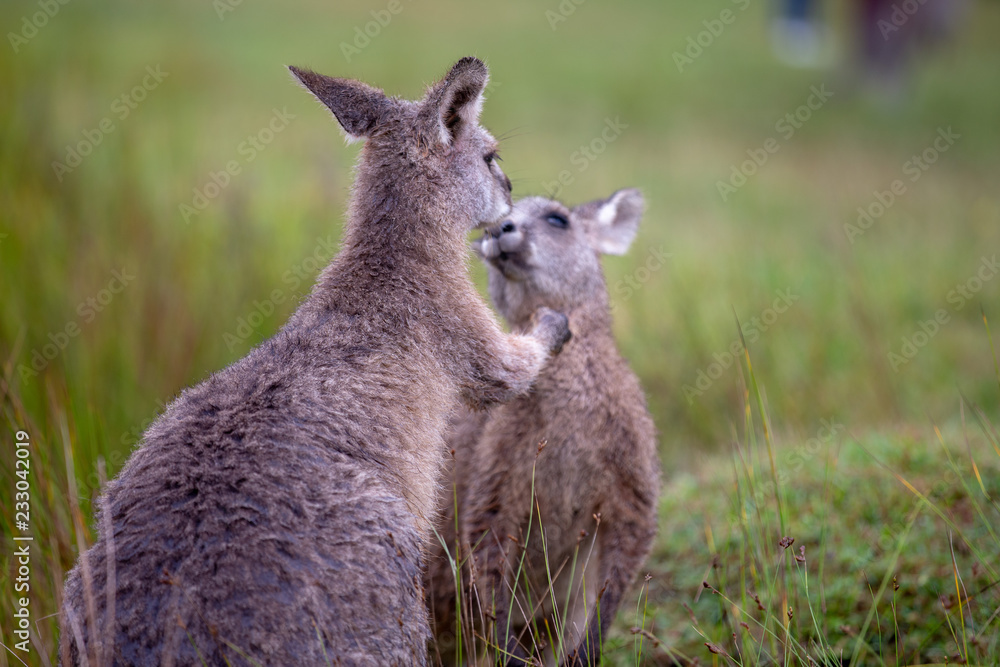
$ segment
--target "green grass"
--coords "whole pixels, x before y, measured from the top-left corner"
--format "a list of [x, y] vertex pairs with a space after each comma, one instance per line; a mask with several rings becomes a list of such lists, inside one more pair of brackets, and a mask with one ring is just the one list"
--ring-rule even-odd
[[[653, 612], [646, 630], [657, 643], [645, 656], [653, 664], [696, 664], [697, 658], [714, 664], [765, 665], [778, 664], [911, 665], [938, 663], [993, 665], [1000, 663], [1000, 576], [1000, 504], [1000, 441], [996, 425], [985, 419], [977, 406], [961, 405], [968, 425], [943, 433], [934, 426], [880, 434], [844, 432], [824, 443], [792, 439], [776, 443], [773, 431], [767, 436], [755, 389], [747, 391], [746, 421], [733, 440], [733, 453], [671, 480], [661, 503], [660, 538], [648, 565], [651, 577], [642, 603]], [[626, 665], [631, 637], [619, 623], [618, 642]]]
[[[961, 425], [944, 433], [935, 426], [857, 435], [841, 424], [831, 424], [808, 440], [774, 432], [754, 371], [740, 359], [741, 376], [746, 378], [744, 422], [734, 433], [731, 454], [712, 457], [693, 471], [674, 475], [666, 485], [660, 506], [660, 535], [631, 600], [625, 602], [604, 648], [606, 664], [731, 665], [845, 665], [1000, 664], [1000, 430], [977, 405], [962, 401], [958, 409]], [[558, 645], [558, 632], [538, 625], [533, 632], [540, 642]], [[502, 653], [495, 642], [478, 637], [470, 641], [491, 656]], [[480, 631], [474, 624], [463, 629], [467, 638]], [[459, 604], [476, 609], [476, 600], [464, 599]]]
[[[780, 594], [802, 601], [807, 570], [817, 633], [805, 603], [796, 602], [790, 635], [808, 650], [819, 641], [851, 658], [870, 610], [877, 609], [858, 660], [896, 664], [889, 628], [905, 628], [902, 660], [937, 660], [963, 652], [996, 663], [996, 643], [965, 647], [961, 614], [938, 606], [938, 595], [953, 595], [952, 551], [969, 593], [995, 580], [957, 529], [983, 553], [996, 546], [971, 503], [979, 483], [965, 471], [932, 498], [954, 525], [950, 526], [888, 471], [931, 489], [946, 466], [946, 451], [967, 467], [966, 433], [988, 491], [997, 470], [970, 408], [959, 409], [962, 394], [996, 424], [1000, 402], [981, 311], [997, 321], [1000, 279], [983, 279], [968, 299], [948, 299], [1000, 246], [1000, 91], [999, 4], [975, 1], [955, 43], [921, 58], [906, 103], [890, 111], [855, 93], [842, 71], [791, 71], [776, 64], [769, 52], [766, 3], [754, 3], [683, 73], [671, 57], [730, 1], [588, 0], [553, 31], [544, 14], [559, 4], [411, 2], [349, 63], [340, 49], [384, 2], [338, 7], [314, 1], [241, 4], [220, 19], [211, 3], [68, 2], [25, 45], [0, 47], [0, 403], [4, 422], [2, 522], [5, 537], [13, 532], [14, 432], [25, 429], [32, 439], [32, 532], [36, 537], [31, 596], [39, 652], [53, 656], [56, 605], [62, 575], [93, 534], [91, 511], [101, 457], [114, 476], [152, 418], [177, 392], [238, 358], [278, 328], [301, 298], [340, 233], [356, 147], [345, 147], [329, 115], [292, 83], [281, 65], [297, 64], [373, 82], [411, 98], [463, 54], [481, 55], [491, 66], [492, 86], [482, 121], [504, 140], [504, 166], [515, 183], [515, 196], [541, 192], [565, 169], [574, 177], [560, 195], [573, 204], [628, 186], [642, 187], [650, 206], [630, 255], [605, 261], [621, 346], [641, 377], [661, 436], [666, 478], [661, 533], [642, 607], [659, 647], [646, 638], [641, 660], [664, 664], [667, 648], [723, 665], [701, 645], [710, 639], [732, 653], [733, 609], [700, 581], [747, 609], [743, 581], [751, 581], [771, 613], [764, 655], [783, 661], [791, 641], [782, 635]], [[736, 513], [751, 469], [733, 463], [760, 459], [760, 406], [774, 418], [773, 445], [783, 510], [754, 529]], [[775, 133], [775, 123], [824, 82], [835, 94], [738, 192], [722, 202], [715, 184]], [[849, 241], [843, 227], [905, 171], [903, 164], [949, 126], [962, 136], [861, 236]], [[762, 392], [749, 428], [739, 358], [712, 367], [738, 339], [733, 311], [743, 324]], [[178, 209], [233, 159], [242, 171], [188, 224]], [[59, 178], [51, 165], [107, 117], [115, 127], [80, 165]], [[890, 357], [941, 309], [948, 319], [910, 361], [893, 370]], [[608, 118], [628, 125], [582, 172], [572, 154], [598, 136]], [[295, 116], [251, 161], [240, 145], [267, 125], [277, 108]], [[124, 117], [115, 102], [158, 66], [169, 75]], [[5, 37], [39, 9], [35, 1], [0, 4]], [[748, 328], [787, 289], [795, 302], [756, 336]], [[614, 660], [634, 647], [632, 611], [615, 625]], [[997, 605], [994, 586], [971, 603], [977, 632], [990, 616], [975, 605]], [[892, 587], [873, 602], [888, 571], [897, 572], [896, 616], [886, 607]], [[0, 600], [1, 641], [9, 644], [13, 593]], [[808, 444], [825, 422], [844, 426], [811, 453]], [[16, 565], [4, 548], [0, 590], [11, 591]], [[653, 248], [672, 254], [663, 269], [640, 272]], [[49, 346], [54, 353], [38, 374], [20, 371]], [[718, 374], [698, 396], [685, 391], [703, 374]], [[777, 550], [781, 531], [797, 539], [783, 558]], [[135, 277], [114, 295], [114, 270]], [[793, 565], [790, 553], [805, 543], [807, 564]], [[705, 637], [699, 635], [681, 603], [687, 601]], [[945, 445], [937, 444], [931, 425], [940, 425]], [[18, 661], [0, 652], [0, 667]]]

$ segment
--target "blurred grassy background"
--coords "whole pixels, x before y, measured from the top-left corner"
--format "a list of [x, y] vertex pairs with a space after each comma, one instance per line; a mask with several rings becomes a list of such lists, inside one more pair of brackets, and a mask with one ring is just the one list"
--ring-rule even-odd
[[[113, 476], [149, 421], [175, 393], [240, 357], [279, 327], [311, 284], [327, 241], [338, 240], [357, 146], [346, 146], [328, 114], [289, 80], [286, 63], [362, 79], [411, 100], [461, 56], [475, 54], [489, 62], [492, 80], [482, 122], [504, 140], [503, 165], [515, 183], [515, 197], [543, 193], [564, 169], [574, 178], [559, 194], [569, 204], [603, 196], [620, 187], [640, 186], [649, 201], [640, 236], [629, 255], [604, 262], [616, 305], [616, 333], [647, 390], [668, 469], [695, 469], [702, 454], [724, 449], [742, 418], [743, 399], [736, 362], [689, 401], [684, 393], [738, 337], [733, 311], [745, 323], [764, 314], [779, 291], [790, 290], [799, 299], [749, 345], [770, 412], [790, 438], [812, 436], [826, 418], [857, 432], [890, 431], [956, 420], [958, 389], [996, 416], [996, 382], [979, 308], [1000, 322], [1000, 280], [986, 279], [960, 308], [947, 297], [1000, 248], [1000, 3], [973, 2], [954, 42], [920, 58], [905, 101], [891, 108], [856, 93], [842, 68], [795, 70], [778, 65], [770, 51], [767, 4], [752, 3], [682, 72], [673, 57], [732, 1], [586, 0], [553, 29], [546, 11], [558, 11], [558, 3], [401, 1], [402, 10], [350, 59], [342, 51], [388, 2], [137, 2], [67, 3], [25, 42], [0, 47], [0, 342], [6, 420], [59, 452], [60, 432], [71, 445], [84, 515], [89, 509], [98, 454], [106, 458]], [[716, 185], [776, 132], [775, 124], [822, 85], [835, 94], [738, 191], [722, 201]], [[906, 179], [903, 165], [949, 127], [961, 137], [861, 236], [850, 242], [843, 228], [896, 179]], [[950, 318], [909, 363], [893, 370], [887, 358], [942, 308]], [[189, 221], [180, 211], [232, 160], [241, 172]], [[106, 118], [113, 128], [69, 174], [53, 169]], [[582, 171], [577, 150], [600, 136], [608, 118], [628, 126]], [[25, 19], [40, 11], [37, 1], [0, 4], [3, 33], [23, 33]], [[57, 560], [68, 566], [74, 559], [68, 511], [51, 519]], [[66, 493], [61, 459], [52, 453], [52, 469], [36, 468], [34, 479], [51, 499]], [[167, 73], [124, 118], [121, 98], [148, 79], [149, 68]], [[266, 128], [277, 110], [295, 117], [256, 149], [245, 142]], [[831, 13], [843, 57], [847, 48], [844, 8]], [[644, 274], [640, 267], [660, 248], [672, 255], [662, 268]], [[628, 277], [643, 281], [629, 296], [613, 288]], [[135, 277], [116, 295], [113, 270]]]

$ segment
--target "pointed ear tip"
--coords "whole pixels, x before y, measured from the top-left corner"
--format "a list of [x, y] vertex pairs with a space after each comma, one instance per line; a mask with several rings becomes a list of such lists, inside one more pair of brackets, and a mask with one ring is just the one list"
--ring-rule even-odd
[[462, 58], [456, 63], [455, 67], [471, 68], [484, 70], [488, 69], [485, 63], [480, 59], [474, 56], [467, 56]]
[[644, 197], [642, 191], [637, 188], [623, 188], [614, 193], [613, 196], [617, 198], [621, 197], [633, 199], [639, 202], [644, 202]]
[[306, 79], [311, 73], [310, 71], [297, 67], [293, 65], [286, 65], [287, 69], [293, 78], [300, 83], [304, 83]]
[[641, 218], [646, 208], [646, 201], [641, 191], [636, 188], [626, 188], [616, 192], [612, 195], [611, 199], [615, 201], [618, 208], [627, 211], [630, 217], [634, 216], [637, 220]]
[[479, 78], [488, 79], [489, 71], [485, 63], [481, 60], [472, 56], [468, 56], [461, 59], [451, 68], [451, 75], [475, 76]]

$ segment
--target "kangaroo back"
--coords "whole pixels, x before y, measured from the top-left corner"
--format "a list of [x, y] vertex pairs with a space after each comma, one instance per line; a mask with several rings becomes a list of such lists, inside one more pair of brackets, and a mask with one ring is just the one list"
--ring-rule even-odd
[[397, 100], [363, 83], [292, 68], [294, 77], [332, 111], [348, 138], [364, 139], [342, 249], [281, 331], [236, 363], [183, 393], [147, 431], [141, 444], [99, 501], [99, 537], [66, 579], [60, 648], [64, 664], [193, 665], [402, 665], [425, 664], [428, 626], [420, 577], [430, 526], [448, 416], [463, 398], [470, 405], [486, 405], [526, 391], [547, 359], [569, 337], [565, 316], [543, 310], [528, 335], [504, 336], [467, 277], [465, 233], [508, 212], [510, 183], [495, 161], [496, 142], [477, 122], [488, 71], [478, 59], [462, 59], [417, 102]]

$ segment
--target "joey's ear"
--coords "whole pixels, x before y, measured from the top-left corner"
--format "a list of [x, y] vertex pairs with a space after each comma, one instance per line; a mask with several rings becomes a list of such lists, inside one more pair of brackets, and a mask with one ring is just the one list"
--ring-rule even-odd
[[622, 255], [626, 253], [637, 233], [644, 206], [643, 195], [636, 189], [624, 189], [616, 192], [606, 199], [585, 203], [573, 210], [585, 220], [587, 233], [591, 246], [596, 250], [605, 254]]
[[393, 101], [380, 90], [361, 82], [349, 79], [328, 77], [311, 71], [290, 66], [289, 70], [298, 82], [309, 91], [321, 102], [331, 110], [350, 140], [356, 140], [370, 136], [373, 132], [389, 114], [393, 107]]
[[468, 127], [477, 125], [482, 105], [482, 93], [488, 81], [488, 69], [483, 62], [473, 57], [466, 57], [457, 62], [443, 79], [430, 88], [422, 103], [420, 115], [424, 128], [432, 138], [446, 145], [451, 145]]

